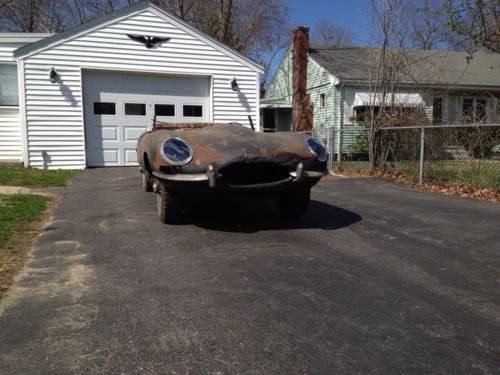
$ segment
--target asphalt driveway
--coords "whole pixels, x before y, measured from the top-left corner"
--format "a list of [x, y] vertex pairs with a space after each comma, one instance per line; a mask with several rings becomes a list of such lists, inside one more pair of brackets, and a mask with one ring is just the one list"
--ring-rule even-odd
[[76, 176], [72, 185], [62, 191], [61, 202], [10, 297], [3, 303], [0, 319], [0, 373], [243, 373], [495, 373], [500, 365], [500, 205], [424, 193], [381, 180], [364, 178], [324, 181], [313, 191], [313, 201], [306, 216], [298, 223], [282, 223], [272, 203], [208, 203], [185, 217], [185, 225], [162, 225], [156, 217], [154, 195], [142, 192], [137, 168], [88, 170]]

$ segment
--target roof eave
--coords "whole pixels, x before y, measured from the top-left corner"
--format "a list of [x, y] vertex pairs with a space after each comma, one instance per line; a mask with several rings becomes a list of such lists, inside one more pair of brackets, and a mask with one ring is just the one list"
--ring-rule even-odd
[[87, 32], [95, 27], [107, 24], [114, 20], [143, 10], [149, 7], [150, 5], [149, 1], [141, 1], [130, 6], [122, 8], [114, 12], [95, 19], [47, 38], [32, 44], [21, 47], [14, 51], [14, 58], [24, 58], [46, 48], [56, 45], [71, 38], [76, 37]]
[[309, 54], [309, 59], [316, 65], [320, 68], [330, 76], [330, 80], [332, 84], [336, 86], [340, 84], [340, 80], [336, 75], [331, 72], [310, 55]]
[[[420, 87], [443, 89], [447, 88], [450, 89], [476, 89], [480, 90], [482, 89], [495, 90], [500, 90], [500, 84], [489, 84], [473, 83], [469, 84], [457, 83], [427, 82], [421, 82], [403, 81], [399, 83], [403, 87], [413, 87], [417, 86]], [[343, 78], [345, 79], [340, 79], [340, 83], [345, 86], [346, 85], [365, 86], [372, 85], [373, 87], [374, 80], [358, 79], [347, 79]]]

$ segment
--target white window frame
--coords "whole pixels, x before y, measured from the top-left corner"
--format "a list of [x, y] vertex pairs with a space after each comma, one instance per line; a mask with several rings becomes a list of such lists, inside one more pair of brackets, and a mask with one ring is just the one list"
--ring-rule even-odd
[[[178, 105], [177, 107], [176, 103], [168, 102], [170, 103], [162, 102], [156, 102], [152, 103], [153, 116], [161, 117], [174, 118], [178, 117]], [[156, 115], [156, 111], [155, 106], [157, 105], [173, 105], [174, 107], [174, 116], [158, 115]]]
[[[200, 119], [205, 117], [204, 115], [205, 111], [205, 107], [203, 104], [197, 103], [194, 104], [190, 103], [183, 103], [181, 104], [182, 108], [182, 118], [196, 119]], [[202, 108], [202, 116], [184, 116], [184, 106], [201, 106]]]
[[19, 71], [17, 67], [17, 64], [13, 63], [5, 62], [1, 62], [0, 65], [5, 66], [12, 66], [15, 68], [17, 77], [16, 78], [15, 82], [17, 86], [17, 91], [18, 103], [17, 105], [13, 104], [8, 104], [4, 105], [0, 104], [0, 108], [6, 109], [13, 108], [18, 108], [20, 107], [21, 95], [19, 87]]
[[321, 109], [325, 109], [326, 105], [326, 94], [324, 93], [320, 93], [319, 98], [319, 108]]
[[[94, 116], [109, 117], [116, 117], [118, 116], [119, 108], [118, 102], [110, 100], [108, 101], [96, 101], [92, 100], [92, 108], [91, 108], [93, 117]], [[113, 103], [115, 106], [115, 114], [96, 114], [94, 110], [94, 104], [97, 103]]]
[[[148, 113], [148, 106], [146, 102], [142, 102], [136, 103], [138, 102], [132, 102], [124, 101], [123, 104], [123, 116], [132, 117], [140, 117], [142, 118], [147, 117]], [[126, 114], [126, 109], [125, 109], [127, 104], [133, 104], [144, 105], [145, 107], [145, 115], [130, 115]]]
[[473, 121], [469, 122], [472, 124], [476, 122], [475, 121], [477, 114], [477, 104], [478, 100], [485, 100], [485, 104], [486, 114], [485, 122], [488, 123], [490, 118], [490, 102], [489, 98], [476, 96], [464, 96], [460, 98], [460, 107], [458, 108], [459, 112], [459, 118], [461, 123], [466, 124], [463, 117], [463, 106], [464, 100], [469, 99], [473, 100], [472, 106], [473, 110], [472, 115]]

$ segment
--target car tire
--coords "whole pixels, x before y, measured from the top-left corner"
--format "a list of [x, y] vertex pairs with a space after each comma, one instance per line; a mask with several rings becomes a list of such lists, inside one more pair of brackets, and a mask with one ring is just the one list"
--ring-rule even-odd
[[153, 186], [151, 182], [151, 181], [146, 174], [147, 173], [141, 173], [142, 177], [142, 187], [143, 191], [148, 192], [152, 192], [153, 190]]
[[290, 191], [285, 192], [281, 194], [276, 198], [276, 202], [277, 206], [279, 212], [282, 217], [291, 219], [295, 219], [304, 214], [308, 206], [310, 199], [310, 188], [302, 188], [300, 189], [294, 189]]
[[180, 214], [179, 199], [173, 194], [167, 191], [164, 186], [160, 186], [160, 187], [156, 194], [157, 206], [157, 212], [158, 216], [163, 223], [170, 224], [176, 224], [180, 222]]

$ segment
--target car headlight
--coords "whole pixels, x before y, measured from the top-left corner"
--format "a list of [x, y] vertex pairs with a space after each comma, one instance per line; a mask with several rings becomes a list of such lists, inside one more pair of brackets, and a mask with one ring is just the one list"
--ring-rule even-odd
[[328, 154], [325, 148], [321, 142], [314, 138], [307, 138], [305, 141], [305, 145], [309, 148], [310, 152], [317, 157], [317, 159], [323, 162], [327, 161], [328, 159]]
[[166, 140], [163, 144], [161, 151], [162, 157], [172, 165], [182, 165], [190, 162], [193, 157], [193, 151], [191, 147], [182, 139], [173, 137]]

